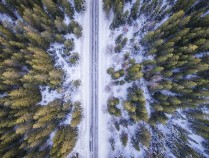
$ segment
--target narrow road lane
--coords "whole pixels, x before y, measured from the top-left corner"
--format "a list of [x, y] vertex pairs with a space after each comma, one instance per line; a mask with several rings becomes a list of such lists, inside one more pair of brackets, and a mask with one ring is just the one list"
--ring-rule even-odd
[[91, 94], [90, 101], [91, 105], [90, 116], [90, 143], [90, 157], [93, 158], [98, 158], [98, 29], [99, 23], [98, 25], [99, 20], [99, 16], [98, 18], [99, 13], [98, 0], [92, 0], [91, 3], [91, 30], [90, 37], [91, 35], [90, 50], [91, 54], [90, 59], [90, 69], [91, 75], [90, 82]]

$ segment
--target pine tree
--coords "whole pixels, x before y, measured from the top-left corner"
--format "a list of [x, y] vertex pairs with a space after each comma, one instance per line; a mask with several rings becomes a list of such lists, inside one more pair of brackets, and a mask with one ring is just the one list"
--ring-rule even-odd
[[126, 74], [125, 79], [128, 83], [129, 82], [140, 79], [143, 75], [141, 71], [142, 68], [140, 64], [134, 64], [130, 66], [127, 70], [127, 76]]
[[50, 152], [50, 156], [53, 157], [59, 157], [63, 158], [67, 156], [73, 149], [76, 143], [77, 135], [78, 137], [77, 130], [76, 128], [69, 127], [71, 126], [67, 126], [65, 127], [61, 127], [56, 133], [54, 138], [53, 139], [53, 144], [52, 148]]
[[85, 4], [85, 0], [74, 0], [75, 6], [75, 10], [79, 13], [84, 12], [86, 8]]
[[105, 12], [107, 17], [109, 16], [110, 11], [112, 8], [112, 1], [110, 0], [103, 0], [103, 8]]
[[56, 16], [56, 18], [54, 22], [55, 24], [56, 29], [57, 27], [58, 32], [62, 33], [66, 33], [67, 31], [67, 25], [64, 23], [62, 18]]
[[128, 139], [128, 134], [124, 132], [122, 132], [120, 136], [120, 140], [121, 140], [123, 146], [125, 147], [127, 145]]
[[116, 107], [119, 103], [119, 99], [114, 97], [110, 98], [109, 98], [107, 102], [107, 104], [108, 110], [110, 114], [116, 116], [117, 117], [121, 116], [121, 110], [117, 107]]
[[130, 15], [129, 19], [131, 23], [131, 21], [133, 20], [131, 19], [136, 20], [139, 15], [139, 14], [140, 0], [137, 0], [133, 5], [131, 9]]
[[51, 15], [51, 17], [55, 19], [57, 15], [58, 16], [63, 18], [64, 17], [63, 14], [59, 8], [54, 2], [55, 1], [49, 0], [42, 0], [42, 2], [46, 8], [49, 15]]

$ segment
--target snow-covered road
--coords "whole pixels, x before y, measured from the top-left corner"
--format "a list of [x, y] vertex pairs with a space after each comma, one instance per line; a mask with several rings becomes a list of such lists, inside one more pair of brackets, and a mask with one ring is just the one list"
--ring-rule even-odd
[[98, 40], [98, 29], [99, 16], [98, 11], [99, 13], [98, 6], [98, 1], [96, 0], [92, 0], [91, 3], [91, 21], [90, 38], [91, 43], [90, 44], [90, 74], [91, 78], [90, 85], [90, 101], [91, 105], [90, 112], [90, 151], [91, 152], [90, 157], [93, 158], [97, 158], [98, 156]]

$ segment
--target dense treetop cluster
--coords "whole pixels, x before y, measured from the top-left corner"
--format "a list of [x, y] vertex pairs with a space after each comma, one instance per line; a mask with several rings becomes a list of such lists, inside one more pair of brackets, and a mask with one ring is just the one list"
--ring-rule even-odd
[[[41, 105], [38, 103], [42, 100], [41, 95], [40, 87], [48, 86], [53, 90], [58, 90], [62, 88], [62, 84], [65, 77], [62, 69], [54, 66], [55, 62], [55, 51], [49, 52], [50, 44], [57, 43], [64, 45], [66, 54], [71, 54], [74, 48], [73, 38], [70, 40], [65, 38], [65, 34], [72, 34], [76, 38], [82, 37], [82, 28], [73, 16], [84, 11], [85, 11], [85, 0], [75, 0], [71, 2], [67, 0], [6, 0], [0, 2], [0, 74], [0, 154], [2, 158], [24, 157], [26, 158], [35, 157], [39, 158], [50, 157], [58, 158], [65, 157], [73, 150], [78, 136], [78, 125], [82, 118], [82, 110], [80, 102], [65, 101], [61, 98], [53, 101], [46, 105]], [[80, 57], [74, 52], [69, 58], [69, 65], [75, 65]], [[70, 112], [72, 116], [71, 122], [63, 124]], [[65, 23], [63, 19], [69, 17], [69, 24]], [[77, 86], [79, 83], [75, 83]]]

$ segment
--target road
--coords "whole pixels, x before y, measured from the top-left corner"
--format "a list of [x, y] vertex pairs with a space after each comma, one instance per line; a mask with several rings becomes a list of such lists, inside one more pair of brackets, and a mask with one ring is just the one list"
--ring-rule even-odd
[[90, 46], [90, 74], [91, 72], [90, 79], [90, 84], [91, 92], [90, 103], [91, 107], [90, 114], [90, 141], [89, 139], [90, 147], [90, 157], [93, 158], [98, 158], [98, 47], [98, 39], [99, 15], [99, 11], [98, 0], [91, 0], [91, 9], [90, 7], [91, 15], [91, 27], [90, 35], [91, 39]]

